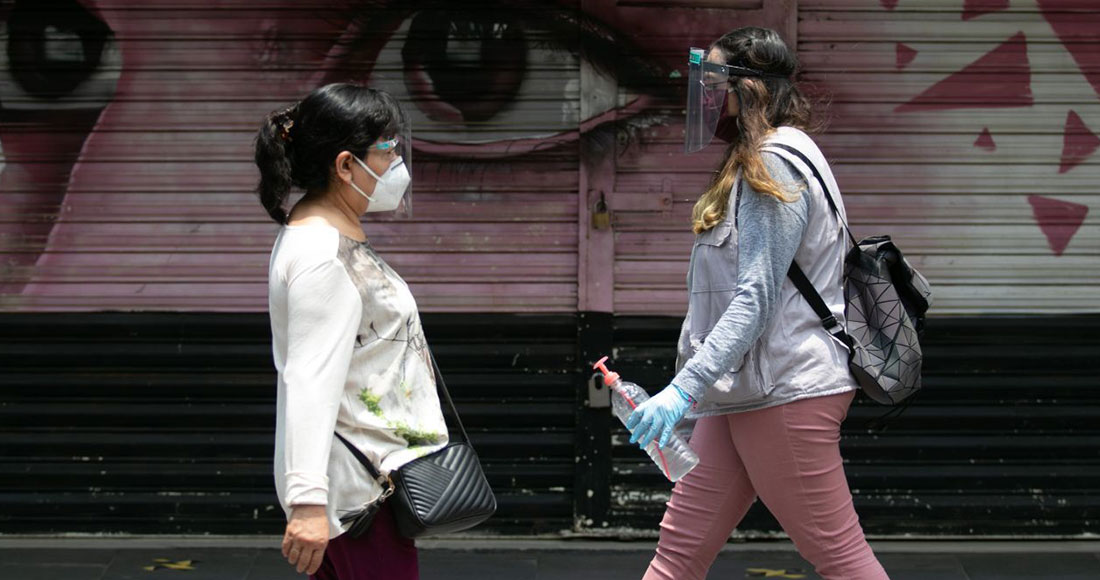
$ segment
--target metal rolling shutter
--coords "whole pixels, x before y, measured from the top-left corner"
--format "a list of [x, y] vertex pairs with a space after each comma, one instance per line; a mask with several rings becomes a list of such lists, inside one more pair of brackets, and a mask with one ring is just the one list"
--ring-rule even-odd
[[[274, 425], [274, 391], [267, 317], [260, 315], [159, 314], [40, 314], [0, 316], [0, 469], [0, 533], [122, 532], [133, 533], [280, 533], [284, 521], [274, 493], [271, 471]], [[500, 502], [498, 513], [480, 531], [520, 533], [560, 532], [573, 526], [574, 404], [576, 320], [569, 316], [428, 315], [423, 321], [459, 410]]]
[[[318, 79], [368, 81], [355, 65], [329, 66], [316, 58], [332, 49], [349, 17], [378, 13], [347, 14], [327, 1], [134, 2], [121, 1], [94, 14], [112, 27], [115, 48], [98, 69], [109, 95], [62, 97], [62, 105], [80, 101], [79, 124], [37, 98], [15, 92], [7, 70], [0, 70], [4, 179], [0, 201], [10, 220], [0, 225], [0, 393], [2, 532], [278, 533], [282, 517], [274, 501], [270, 471], [274, 395], [266, 317], [266, 290], [267, 258], [277, 227], [267, 219], [252, 192], [257, 176], [251, 160], [253, 135], [264, 116], [320, 84]], [[407, 279], [424, 313], [424, 324], [500, 500], [500, 511], [485, 530], [527, 533], [568, 529], [572, 524], [579, 163], [577, 146], [543, 147], [521, 158], [466, 151], [450, 158], [439, 142], [549, 134], [563, 127], [535, 121], [549, 112], [567, 125], [581, 105], [574, 81], [581, 75], [575, 57], [525, 63], [525, 89], [515, 100], [520, 117], [481, 123], [463, 137], [447, 124], [414, 123], [416, 138], [432, 138], [436, 151], [413, 156], [415, 220], [404, 223], [370, 217], [365, 229], [379, 253]], [[372, 18], [360, 33], [401, 47], [409, 38]], [[545, 30], [525, 30], [530, 50], [549, 50]], [[392, 50], [375, 71], [393, 77], [403, 69]], [[26, 204], [21, 194], [41, 190], [55, 197]], [[7, 224], [40, 225], [8, 238]], [[35, 286], [26, 296], [9, 289], [12, 281]], [[48, 15], [42, 4], [24, 0], [18, 4]], [[82, 311], [145, 311], [89, 314]]]
[[[1100, 531], [1097, 489], [1100, 485], [1100, 397], [1093, 359], [1100, 345], [1100, 316], [1055, 316], [1051, 317], [965, 317], [934, 320], [925, 335], [925, 387], [911, 407], [881, 431], [869, 431], [868, 424], [890, 410], [859, 395], [843, 427], [841, 450], [862, 526], [869, 535], [916, 537], [928, 536], [1081, 537]], [[671, 487], [643, 453], [628, 442], [628, 433], [616, 424], [612, 438], [611, 497], [608, 525], [654, 535]], [[643, 385], [664, 385], [672, 373], [678, 324], [662, 317], [616, 319], [617, 372]], [[779, 526], [758, 501], [736, 532], [741, 538], [781, 534]]]
[[[325, 55], [352, 33], [339, 27], [368, 12], [350, 14], [328, 2], [219, 2], [217, 6], [164, 0], [100, 8], [97, 14], [113, 31], [113, 40], [98, 67], [105, 93], [92, 99], [77, 92], [60, 97], [60, 107], [74, 103], [92, 117], [77, 125], [52, 112], [59, 103], [27, 95], [5, 74], [1, 87], [9, 136], [47, 135], [59, 143], [22, 147], [10, 139], [3, 158], [10, 180], [35, 169], [37, 178], [0, 199], [19, 223], [48, 225], [8, 238], [0, 252], [19, 266], [4, 272], [5, 279], [32, 283], [28, 293], [0, 295], [0, 309], [10, 311], [164, 310], [168, 311], [265, 311], [267, 257], [276, 231], [252, 193], [258, 177], [252, 162], [252, 138], [267, 113], [300, 97], [325, 80], [353, 80], [404, 91], [400, 48], [408, 39], [407, 28], [383, 29], [387, 17], [373, 13], [355, 33], [375, 40], [390, 35], [369, 80], [353, 62], [332, 64]], [[578, 148], [567, 146], [518, 158], [472, 152], [456, 162], [443, 153], [421, 154], [413, 160], [415, 220], [406, 223], [368, 218], [367, 232], [380, 253], [407, 278], [424, 310], [459, 312], [573, 312], [577, 302]], [[522, 65], [523, 86], [509, 106], [525, 111], [520, 118], [478, 122], [459, 133], [454, 125], [425, 121], [415, 126], [415, 138], [443, 142], [541, 136], [575, 128], [536, 122], [550, 113], [563, 123], [562, 109], [578, 109], [579, 92], [561, 91], [580, 75], [576, 58], [530, 58]], [[526, 30], [522, 41], [531, 55], [550, 53], [544, 32]], [[48, 190], [52, 198], [23, 203], [25, 189]], [[423, 118], [412, 98], [404, 98], [406, 108]], [[471, 56], [460, 46], [449, 51], [447, 57]], [[465, 2], [463, 9], [472, 13], [487, 7]], [[40, 13], [50, 14], [52, 5], [39, 5]], [[470, 86], [471, 94], [483, 94], [484, 88]], [[22, 0], [24, 12], [35, 3]]]
[[[1095, 207], [1100, 166], [1093, 157], [1067, 152], [1065, 132], [1073, 111], [1089, 128], [1100, 129], [1094, 68], [1080, 64], [1066, 47], [1094, 51], [1098, 39], [1084, 31], [1062, 40], [1045, 18], [1057, 2], [1013, 4], [1009, 11], [963, 14], [960, 1], [801, 0], [798, 4], [798, 50], [808, 80], [818, 96], [831, 98], [831, 123], [819, 140], [840, 183], [856, 235], [890, 233], [935, 286], [937, 301], [925, 340], [925, 391], [885, 432], [869, 432], [867, 423], [889, 410], [859, 398], [843, 428], [842, 452], [862, 523], [868, 534], [894, 536], [1086, 536], [1096, 532], [1100, 455], [1096, 454], [1098, 408], [1094, 356], [1098, 334], [1098, 299]], [[622, 213], [626, 243], [616, 268], [619, 314], [683, 314], [683, 279], [691, 237], [659, 228], [656, 211]], [[612, 430], [611, 495], [606, 525], [655, 534], [670, 486], [616, 425]], [[615, 321], [616, 372], [657, 389], [672, 376], [679, 319], [620, 315]], [[941, 105], [969, 96], [950, 84], [972, 85], [995, 96], [997, 74], [1010, 75], [1000, 97], [965, 109], [903, 108], [937, 83], [954, 78], [930, 100]], [[687, 158], [660, 191], [701, 190], [691, 177], [710, 167]], [[777, 535], [778, 525], [758, 503], [738, 530], [744, 536]], [[664, 219], [686, 221], [692, 200], [673, 195]], [[1020, 107], [1011, 85], [1026, 70], [1034, 104]], [[1055, 15], [1054, 20], [1074, 18], [1089, 27], [1097, 16], [1086, 10]], [[964, 76], [951, 76], [1000, 47], [1001, 51]], [[1026, 68], [1014, 39], [1021, 30], [1026, 37]], [[1069, 139], [1088, 137], [1075, 128]]]
[[[1094, 379], [1097, 319], [1074, 314], [1097, 309], [1095, 192], [1099, 165], [1090, 157], [1063, 170], [1063, 125], [1075, 114], [1087, 127], [1100, 128], [1087, 75], [1039, 11], [1015, 3], [1011, 10], [962, 18], [959, 1], [820, 0], [775, 1], [633, 0], [615, 5], [683, 23], [709, 10], [784, 12], [810, 80], [832, 96], [835, 119], [820, 142], [835, 166], [857, 234], [891, 232], [937, 289], [924, 395], [886, 434], [866, 433], [865, 422], [886, 409], [860, 404], [853, 408], [843, 446], [863, 523], [872, 534], [1078, 535], [1097, 532], [1097, 408]], [[590, 332], [585, 311], [614, 311], [614, 335], [598, 354], [614, 354], [619, 373], [653, 388], [670, 378], [690, 241], [687, 215], [715, 159], [679, 155], [681, 134], [650, 126], [645, 148], [626, 147], [591, 173], [577, 175], [586, 146], [545, 152], [518, 164], [499, 159], [453, 166], [428, 156], [413, 160], [419, 184], [416, 221], [368, 225], [374, 243], [410, 282], [425, 311], [469, 313], [424, 315], [425, 325], [502, 503], [488, 530], [506, 532], [654, 532], [668, 486], [614, 427], [606, 521], [577, 522], [573, 504], [595, 477], [577, 473], [585, 426], [575, 420], [579, 393], [577, 335]], [[278, 533], [281, 522], [270, 481], [273, 392], [266, 321], [260, 314], [152, 314], [0, 315], [0, 447], [0, 532], [76, 532]], [[58, 262], [17, 271], [47, 281], [33, 301], [0, 296], [0, 310], [124, 310], [263, 311], [264, 267], [274, 230], [251, 196], [250, 136], [262, 115], [310, 87], [263, 84], [254, 64], [236, 62], [261, 35], [234, 35], [229, 24], [258, 21], [257, 7], [241, 2], [219, 11], [169, 1], [117, 11], [115, 22], [141, 22], [163, 31], [141, 40], [170, 58], [159, 66], [138, 62], [130, 95], [146, 112], [97, 129], [82, 165], [100, 177], [68, 189]], [[1022, 33], [1026, 38], [1033, 107], [897, 111], [899, 107]], [[613, 247], [588, 252], [577, 233], [588, 229], [591, 196], [605, 190], [613, 212]], [[6, 163], [62, 171], [73, 159], [55, 152], [4, 148]], [[532, 70], [544, 89], [572, 75], [587, 86], [582, 66], [568, 64]], [[583, 278], [613, 262], [613, 306], [605, 308], [599, 284]], [[749, 533], [774, 533], [775, 524], [757, 507], [742, 526]], [[276, 12], [302, 18], [319, 4], [279, 3]], [[1019, 74], [1018, 47], [1009, 42], [999, 69]], [[212, 14], [223, 20], [197, 32], [176, 24]], [[50, 219], [55, 209], [19, 207], [20, 220]], [[188, 96], [201, 81], [224, 83], [213, 96]], [[322, 30], [289, 40], [292, 51], [328, 33]], [[562, 102], [560, 93], [531, 95], [535, 107]], [[640, 39], [681, 49], [686, 39]], [[1007, 318], [1004, 313], [1060, 316]], [[158, 105], [178, 113], [158, 118]], [[1085, 35], [1074, 46], [1096, 47]]]
[[1014, 313], [1019, 314], [1095, 312], [1100, 308], [1100, 234], [1095, 216], [1100, 165], [1088, 149], [1091, 132], [1100, 131], [1100, 84], [1091, 55], [1100, 41], [1100, 17], [1086, 3], [1057, 1], [998, 3], [966, 3], [949, 0], [880, 1], [874, 0], [804, 0], [799, 3], [799, 53], [807, 79], [830, 97], [831, 125], [820, 140], [842, 188], [855, 234], [890, 233], [937, 291], [933, 315]]
[[[936, 288], [935, 316], [953, 315], [1097, 312], [1100, 307], [1100, 237], [1095, 220], [1100, 166], [1093, 154], [1100, 125], [1100, 79], [1094, 70], [1099, 18], [1081, 3], [1055, 1], [1017, 4], [1003, 11], [964, 12], [958, 0], [919, 0], [899, 3], [875, 0], [804, 0], [797, 3], [797, 45], [808, 92], [827, 103], [828, 128], [818, 138], [839, 181], [855, 235], [891, 234]], [[616, 199], [616, 314], [680, 314], [686, 309], [683, 282], [692, 237], [687, 230], [691, 208], [717, 159], [707, 154], [678, 155], [680, 133], [667, 130], [655, 146], [629, 151], [619, 161], [617, 189], [634, 193]]]

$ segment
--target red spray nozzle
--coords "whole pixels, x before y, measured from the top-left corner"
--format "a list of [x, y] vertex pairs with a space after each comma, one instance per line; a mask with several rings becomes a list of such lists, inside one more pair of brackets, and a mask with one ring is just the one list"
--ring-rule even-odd
[[619, 375], [616, 373], [609, 370], [605, 364], [609, 357], [605, 356], [592, 366], [593, 368], [599, 370], [604, 376], [604, 382], [606, 386], [610, 386], [619, 380]]

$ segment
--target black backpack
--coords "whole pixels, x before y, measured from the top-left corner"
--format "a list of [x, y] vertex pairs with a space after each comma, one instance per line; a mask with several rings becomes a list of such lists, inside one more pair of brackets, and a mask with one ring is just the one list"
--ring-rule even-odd
[[820, 184], [830, 207], [854, 245], [845, 257], [844, 276], [845, 310], [847, 329], [841, 326], [797, 263], [792, 262], [788, 276], [822, 321], [826, 330], [849, 347], [849, 368], [864, 392], [872, 399], [882, 404], [895, 405], [907, 399], [921, 388], [922, 351], [919, 341], [924, 329], [925, 315], [932, 303], [930, 286], [925, 278], [909, 264], [895, 244], [885, 235], [870, 237], [857, 241], [844, 221], [818, 168], [800, 151], [784, 144], [773, 143], [768, 145], [781, 148], [797, 156], [809, 167]]

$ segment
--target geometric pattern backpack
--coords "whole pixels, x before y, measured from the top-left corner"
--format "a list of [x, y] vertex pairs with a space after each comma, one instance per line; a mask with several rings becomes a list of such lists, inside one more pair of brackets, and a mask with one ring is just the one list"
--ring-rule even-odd
[[799, 266], [792, 262], [788, 276], [821, 319], [825, 329], [849, 347], [849, 368], [864, 392], [872, 399], [882, 404], [895, 405], [909, 398], [921, 388], [922, 353], [919, 339], [923, 332], [926, 313], [932, 304], [931, 289], [925, 277], [912, 267], [888, 236], [882, 235], [856, 241], [840, 214], [829, 190], [815, 165], [802, 152], [784, 144], [770, 144], [797, 155], [811, 170], [823, 189], [828, 203], [854, 244], [845, 257], [844, 274], [845, 312], [848, 329], [841, 326]]

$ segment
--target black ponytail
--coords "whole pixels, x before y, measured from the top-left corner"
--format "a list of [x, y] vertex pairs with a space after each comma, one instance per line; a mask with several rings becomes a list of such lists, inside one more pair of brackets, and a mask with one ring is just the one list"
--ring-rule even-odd
[[297, 105], [291, 108], [270, 114], [259, 130], [255, 146], [255, 162], [260, 171], [260, 179], [257, 190], [261, 203], [273, 220], [280, 224], [287, 224], [287, 213], [284, 205], [290, 193], [293, 181], [292, 166], [288, 149], [291, 143], [290, 132], [293, 127], [293, 120]]
[[348, 83], [334, 83], [316, 89], [300, 102], [287, 109], [274, 112], [263, 123], [255, 140], [255, 162], [261, 174], [257, 192], [264, 208], [277, 223], [286, 224], [288, 217], [285, 205], [292, 189], [296, 187], [307, 191], [323, 189], [329, 184], [333, 160], [343, 151], [349, 151], [360, 157], [365, 157], [369, 146], [381, 137], [390, 137], [399, 134], [406, 127], [407, 120], [398, 102], [386, 92]]

